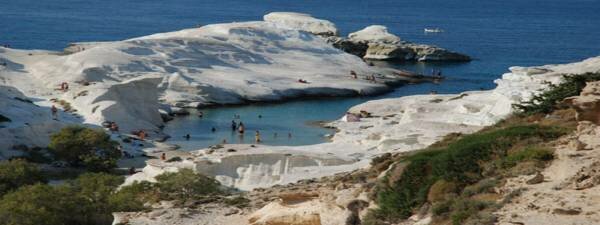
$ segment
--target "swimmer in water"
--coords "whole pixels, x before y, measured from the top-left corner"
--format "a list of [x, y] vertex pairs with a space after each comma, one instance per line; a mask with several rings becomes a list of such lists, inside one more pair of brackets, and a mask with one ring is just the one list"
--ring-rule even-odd
[[260, 134], [258, 130], [255, 132], [255, 141], [256, 143], [260, 143], [261, 141]]

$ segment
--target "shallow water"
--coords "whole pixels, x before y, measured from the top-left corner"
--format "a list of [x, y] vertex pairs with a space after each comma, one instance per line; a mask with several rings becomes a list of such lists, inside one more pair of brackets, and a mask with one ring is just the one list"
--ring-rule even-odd
[[[196, 111], [191, 112], [191, 116], [176, 117], [173, 121], [168, 122], [164, 131], [172, 136], [168, 143], [177, 144], [184, 150], [192, 150], [220, 143], [225, 139], [227, 143], [255, 143], [255, 131], [260, 130], [261, 144], [274, 145], [305, 145], [321, 143], [327, 141], [326, 135], [335, 133], [334, 130], [320, 127], [315, 123], [321, 121], [331, 121], [340, 118], [350, 107], [370, 100], [418, 94], [429, 94], [430, 90], [440, 93], [455, 93], [478, 88], [490, 88], [490, 84], [469, 80], [465, 80], [457, 76], [450, 75], [447, 79], [438, 84], [428, 83], [409, 85], [397, 88], [395, 91], [376, 96], [344, 98], [332, 98], [297, 100], [284, 103], [258, 104], [243, 106], [225, 107], [202, 109], [203, 117], [198, 117]], [[241, 135], [231, 130], [231, 122], [235, 115], [240, 115], [240, 119], [235, 119], [236, 123], [243, 122], [246, 128], [245, 134]], [[432, 65], [411, 65], [415, 67], [426, 68]], [[183, 137], [189, 133], [191, 137], [188, 141]], [[410, 65], [389, 65], [397, 67], [406, 67]], [[212, 127], [216, 128], [216, 132], [211, 131]], [[288, 133], [292, 134], [290, 139]]]
[[[116, 0], [93, 1], [73, 0], [20, 0], [0, 2], [0, 44], [8, 44], [15, 48], [60, 50], [70, 42], [118, 40], [139, 36], [221, 22], [261, 20], [263, 15], [272, 11], [292, 11], [309, 13], [336, 23], [343, 35], [373, 24], [384, 25], [404, 39], [420, 43], [433, 44], [468, 54], [476, 59], [470, 63], [456, 64], [435, 64], [413, 63], [392, 66], [426, 73], [433, 68], [441, 68], [449, 79], [439, 84], [424, 84], [402, 87], [393, 92], [377, 97], [297, 101], [281, 104], [257, 105], [204, 110], [205, 116], [202, 120], [195, 117], [178, 118], [167, 125], [166, 131], [172, 134], [174, 142], [183, 144], [187, 148], [202, 147], [219, 142], [226, 137], [231, 143], [238, 138], [228, 130], [233, 114], [240, 114], [249, 131], [244, 140], [252, 142], [254, 138], [253, 129], [261, 129], [266, 144], [278, 144], [295, 145], [319, 143], [325, 140], [321, 136], [332, 131], [306, 125], [307, 121], [337, 119], [351, 106], [371, 99], [428, 93], [433, 90], [443, 93], [454, 93], [466, 90], [487, 89], [495, 87], [492, 81], [508, 70], [508, 66], [519, 65], [524, 66], [570, 62], [577, 61], [600, 54], [600, 0], [513, 0], [497, 1], [463, 0], [459, 1], [433, 0], [416, 1], [382, 0], [279, 1], [267, 0], [200, 1], [194, 0], [153, 1], [143, 0], [122, 1]], [[433, 34], [422, 33], [425, 27], [444, 29], [445, 33]], [[192, 140], [184, 141], [179, 138], [188, 132], [192, 134]], [[209, 131], [213, 125], [219, 130], [214, 134]], [[273, 131], [280, 133], [277, 139], [272, 138]], [[289, 131], [293, 134], [292, 139], [286, 139]], [[263, 119], [258, 120], [258, 114], [263, 114]]]

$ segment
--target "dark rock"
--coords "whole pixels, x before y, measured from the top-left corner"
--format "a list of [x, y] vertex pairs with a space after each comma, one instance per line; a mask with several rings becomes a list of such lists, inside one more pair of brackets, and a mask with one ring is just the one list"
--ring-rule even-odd
[[544, 181], [544, 177], [543, 174], [542, 174], [538, 172], [533, 178], [529, 179], [526, 183], [531, 185], [534, 184], [538, 184], [543, 182]]
[[553, 210], [554, 215], [555, 214], [566, 215], [578, 215], [582, 212], [581, 208], [569, 208], [565, 209], [561, 208], [557, 208]]

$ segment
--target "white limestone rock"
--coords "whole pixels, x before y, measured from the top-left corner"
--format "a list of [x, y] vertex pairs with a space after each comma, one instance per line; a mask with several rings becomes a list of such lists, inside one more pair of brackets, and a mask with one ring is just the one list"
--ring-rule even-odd
[[338, 36], [338, 31], [335, 25], [331, 22], [326, 20], [320, 19], [315, 18], [308, 14], [297, 13], [293, 12], [272, 12], [263, 16], [263, 20], [268, 22], [283, 26], [283, 27], [291, 29], [305, 31], [316, 35], [327, 36]]
[[401, 39], [397, 36], [388, 32], [387, 27], [380, 25], [371, 25], [363, 29], [349, 34], [348, 37], [351, 40], [357, 42], [369, 42], [391, 44], [396, 44], [400, 43]]

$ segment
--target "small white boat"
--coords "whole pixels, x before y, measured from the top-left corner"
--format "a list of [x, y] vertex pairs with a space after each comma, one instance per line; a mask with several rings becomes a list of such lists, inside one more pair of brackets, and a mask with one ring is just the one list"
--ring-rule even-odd
[[439, 33], [444, 32], [444, 30], [437, 28], [425, 28], [424, 31], [426, 33]]

